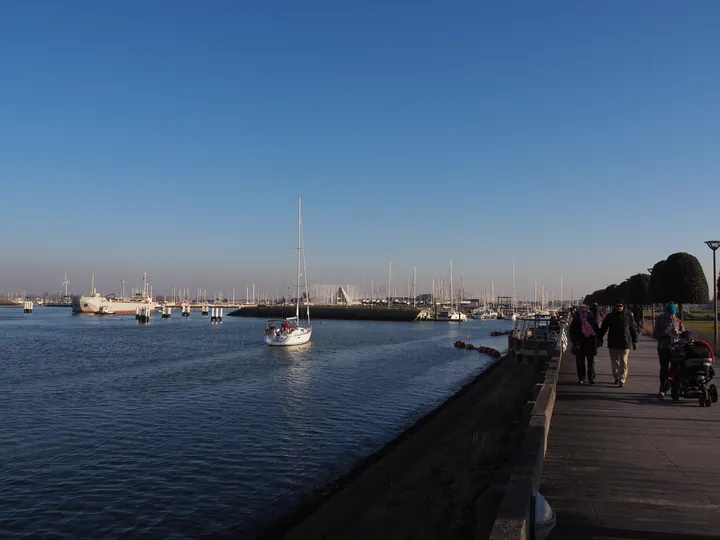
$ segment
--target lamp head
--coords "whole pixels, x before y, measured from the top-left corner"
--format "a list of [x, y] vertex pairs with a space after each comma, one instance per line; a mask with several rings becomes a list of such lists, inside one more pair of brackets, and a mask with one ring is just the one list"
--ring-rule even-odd
[[708, 247], [713, 251], [716, 251], [719, 247], [720, 249], [720, 240], [710, 240], [712, 241], [707, 241], [705, 242]]

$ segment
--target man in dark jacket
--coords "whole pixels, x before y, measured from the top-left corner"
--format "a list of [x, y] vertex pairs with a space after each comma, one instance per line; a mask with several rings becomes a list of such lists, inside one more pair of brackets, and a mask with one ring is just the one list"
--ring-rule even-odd
[[620, 301], [615, 306], [612, 312], [605, 317], [600, 328], [600, 339], [601, 343], [606, 333], [608, 338], [607, 343], [610, 354], [613, 373], [616, 385], [623, 387], [626, 381], [628, 373], [628, 360], [630, 348], [635, 350], [638, 338], [638, 330], [632, 313], [625, 310], [624, 302]]

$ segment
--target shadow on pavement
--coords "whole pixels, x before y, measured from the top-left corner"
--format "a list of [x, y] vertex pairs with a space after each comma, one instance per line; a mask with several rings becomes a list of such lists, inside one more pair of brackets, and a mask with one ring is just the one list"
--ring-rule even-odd
[[708, 535], [677, 533], [673, 533], [661, 531], [647, 531], [616, 528], [609, 528], [591, 525], [581, 525], [577, 524], [572, 530], [571, 536], [567, 536], [567, 532], [564, 533], [562, 528], [554, 529], [548, 540], [570, 539], [575, 540], [594, 540], [598, 539], [613, 540], [625, 540], [629, 539], [638, 540], [719, 540], [720, 536], [716, 535]]

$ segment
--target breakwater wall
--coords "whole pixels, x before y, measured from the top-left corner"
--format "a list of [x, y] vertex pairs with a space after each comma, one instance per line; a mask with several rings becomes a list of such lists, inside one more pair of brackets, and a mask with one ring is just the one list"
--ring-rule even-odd
[[[497, 491], [500, 502], [489, 540], [533, 540], [543, 533], [547, 534], [554, 523], [539, 524], [536, 509], [537, 499], [541, 497], [539, 491], [547, 446], [547, 440], [556, 398], [559, 368], [564, 355], [570, 355], [564, 349], [562, 338], [555, 341], [539, 341], [511, 336], [509, 340], [510, 354], [522, 362], [532, 363], [540, 367], [540, 379], [535, 386], [532, 399], [526, 403], [522, 420], [518, 427], [522, 443], [513, 460], [513, 467], [507, 484]], [[560, 333], [565, 333], [569, 323], [569, 316], [565, 316]], [[540, 527], [546, 527], [541, 532]]]
[[[312, 306], [311, 311], [311, 319], [320, 319], [357, 320], [411, 322], [416, 320], [422, 311], [416, 308], [385, 308], [354, 306], [347, 307], [343, 306]], [[295, 306], [256, 306], [242, 307], [227, 314], [229, 316], [266, 318], [267, 319], [291, 317], [295, 315]]]
[[[527, 402], [533, 399], [540, 366], [506, 357], [495, 362], [439, 407], [426, 415], [379, 451], [362, 461], [350, 472], [318, 492], [315, 497], [277, 521], [261, 538], [295, 540], [311, 538], [331, 538], [340, 540], [362, 538], [488, 538], [502, 498], [497, 488], [508, 483], [511, 472], [511, 459], [519, 449], [523, 436], [517, 428], [525, 414]], [[457, 350], [457, 355], [478, 354], [473, 350]]]

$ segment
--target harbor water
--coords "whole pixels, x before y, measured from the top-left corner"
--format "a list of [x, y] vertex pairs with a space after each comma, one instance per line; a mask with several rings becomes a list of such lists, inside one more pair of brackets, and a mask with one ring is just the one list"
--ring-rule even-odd
[[509, 329], [512, 323], [501, 321], [470, 321], [466, 323], [393, 323], [315, 320], [311, 344], [296, 348], [266, 347], [263, 342], [263, 319], [227, 318], [215, 325], [197, 311], [183, 319], [178, 308], [168, 320], [156, 313], [149, 325], [138, 324], [133, 316], [72, 315], [67, 308], [38, 308], [27, 316], [22, 309], [0, 309], [0, 448], [3, 495], [0, 499], [0, 536], [53, 534], [90, 538], [112, 538], [120, 536], [253, 538], [275, 518], [376, 450], [487, 367], [490, 358], [475, 351], [454, 349], [457, 338], [505, 350], [507, 337], [489, 337], [490, 331]]

